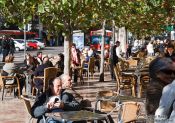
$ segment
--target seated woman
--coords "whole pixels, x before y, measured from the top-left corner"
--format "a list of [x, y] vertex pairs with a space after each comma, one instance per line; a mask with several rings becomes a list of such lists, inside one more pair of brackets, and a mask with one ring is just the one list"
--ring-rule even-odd
[[60, 54], [58, 54], [57, 60], [58, 60], [55, 67], [56, 67], [61, 71], [58, 72], [58, 76], [62, 74], [63, 74], [64, 70], [64, 56], [61, 52]]
[[175, 78], [175, 63], [171, 60], [173, 59], [162, 57], [163, 58], [159, 58], [161, 57], [157, 58], [152, 61], [151, 62], [149, 66], [149, 71], [151, 80], [147, 89], [146, 95], [147, 93], [146, 100], [146, 107], [148, 116], [150, 115], [155, 116], [153, 115], [160, 116], [163, 118], [168, 119], [173, 113], [172, 109], [174, 106], [174, 102], [175, 98], [174, 93], [175, 95], [174, 86], [175, 88], [174, 84], [175, 82], [173, 81]]
[[77, 71], [76, 67], [80, 66], [81, 63], [80, 56], [81, 53], [80, 53], [79, 49], [76, 49], [76, 44], [73, 43], [71, 47], [71, 68], [73, 69], [74, 77], [74, 83], [77, 84], [78, 73], [78, 69]]
[[[22, 71], [20, 71], [18, 66], [13, 62], [14, 58], [13, 56], [9, 56], [9, 55], [5, 57], [5, 65], [3, 66], [3, 70], [1, 74], [4, 76], [17, 76], [19, 80], [20, 84], [20, 92], [22, 95], [22, 90], [24, 86], [25, 82], [25, 77], [22, 73]], [[18, 82], [16, 80], [13, 82]]]
[[39, 64], [39, 62], [37, 61], [38, 60], [33, 57], [28, 53], [27, 53], [25, 57], [24, 63], [25, 65], [25, 67], [22, 67], [29, 72], [35, 71], [36, 68]]

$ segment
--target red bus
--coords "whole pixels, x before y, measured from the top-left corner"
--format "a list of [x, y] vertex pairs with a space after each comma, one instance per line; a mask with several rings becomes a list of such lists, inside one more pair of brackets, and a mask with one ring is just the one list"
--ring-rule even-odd
[[[90, 47], [93, 47], [98, 50], [101, 50], [101, 46], [102, 34], [102, 30], [98, 30], [94, 31], [91, 31], [90, 34]], [[110, 47], [110, 41], [112, 37], [112, 31], [108, 30], [106, 30], [105, 33], [105, 49], [109, 49]]]
[[[7, 35], [15, 39], [24, 39], [24, 31], [18, 30], [0, 30], [0, 36], [5, 35], [6, 36]], [[31, 39], [38, 38], [38, 37], [37, 33], [34, 32], [26, 31], [26, 39]]]

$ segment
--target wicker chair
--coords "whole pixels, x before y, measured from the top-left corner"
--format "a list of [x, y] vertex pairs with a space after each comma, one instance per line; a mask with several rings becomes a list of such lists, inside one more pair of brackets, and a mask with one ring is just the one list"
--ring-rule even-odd
[[128, 62], [129, 66], [129, 68], [136, 68], [138, 64], [138, 60], [130, 59], [125, 62]]
[[[81, 63], [81, 65], [74, 68], [75, 69], [79, 70], [78, 71], [78, 76], [76, 77], [80, 78], [80, 82], [79, 80], [78, 84], [83, 85], [84, 83], [83, 74], [83, 70], [84, 60], [82, 60]], [[73, 72], [73, 67], [72, 70]]]
[[[83, 69], [87, 73], [88, 79], [90, 78], [90, 72], [94, 79], [94, 72], [96, 71], [94, 69], [95, 69], [95, 58], [93, 57], [90, 58], [86, 68], [85, 67], [83, 67]], [[84, 63], [85, 64], [85, 63]], [[83, 66], [84, 66], [84, 65]]]
[[[9, 89], [14, 90], [14, 95], [15, 93], [15, 88], [19, 89], [18, 90], [18, 96], [20, 99], [20, 88], [19, 79], [15, 76], [2, 76], [0, 73], [0, 88], [2, 88], [2, 100], [3, 102], [4, 94], [5, 89]], [[13, 81], [17, 80], [16, 81], [16, 82]]]
[[140, 97], [142, 97], [143, 89], [147, 89], [147, 87], [150, 81], [150, 79], [149, 75], [143, 75], [142, 77], [141, 75], [140, 82], [140, 88], [139, 93], [140, 91]]
[[[43, 92], [44, 92], [48, 89], [49, 85], [49, 81], [52, 79], [53, 79], [57, 76], [58, 72], [58, 68], [52, 67], [47, 67], [49, 68], [45, 68], [44, 71], [44, 76], [36, 76], [34, 77], [34, 81], [37, 79], [42, 79], [43, 81]], [[33, 87], [32, 91], [32, 95], [34, 93], [34, 89], [35, 89], [37, 88]]]
[[114, 66], [114, 71], [116, 78], [116, 90], [119, 94], [120, 92], [120, 90], [123, 89], [131, 89], [131, 92], [132, 96], [136, 97], [134, 96], [136, 96], [135, 85], [135, 75], [126, 74], [122, 73], [122, 71], [118, 63], [115, 68]]
[[[101, 101], [103, 100], [96, 102], [96, 109], [97, 109], [103, 112], [110, 112], [112, 110], [116, 107], [116, 103], [111, 101]], [[118, 94], [110, 90], [102, 90], [104, 91], [99, 91], [97, 94], [97, 98], [108, 97], [110, 97], [113, 96]]]
[[120, 109], [122, 123], [127, 123], [137, 121], [139, 114], [140, 108], [140, 104], [138, 102], [134, 102], [130, 101], [132, 102], [123, 102], [122, 104], [121, 111]]
[[[28, 123], [32, 123], [34, 121], [32, 120], [36, 118], [32, 117], [31, 112], [31, 102], [30, 104], [31, 99], [26, 95], [21, 95], [21, 99], [22, 98], [27, 111], [30, 116], [30, 118], [28, 122]], [[43, 116], [42, 115], [44, 123], [46, 123], [45, 117]]]
[[149, 56], [150, 57], [146, 57], [145, 60], [145, 64], [149, 65], [150, 62], [155, 59], [155, 57]]

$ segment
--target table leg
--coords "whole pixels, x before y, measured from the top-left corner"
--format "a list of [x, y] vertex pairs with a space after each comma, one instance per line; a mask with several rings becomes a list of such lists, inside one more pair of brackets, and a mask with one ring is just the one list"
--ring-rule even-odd
[[142, 76], [138, 75], [137, 78], [137, 97], [140, 98], [141, 97], [140, 86], [140, 77]]
[[26, 78], [26, 93], [27, 95], [31, 95], [31, 82], [30, 84], [31, 79], [31, 75], [27, 75]]

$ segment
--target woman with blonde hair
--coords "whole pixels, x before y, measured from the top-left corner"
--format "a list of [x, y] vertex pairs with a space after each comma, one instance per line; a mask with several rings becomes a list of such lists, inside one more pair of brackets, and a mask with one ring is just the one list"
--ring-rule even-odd
[[[20, 92], [22, 95], [22, 90], [25, 83], [25, 76], [24, 75], [19, 73], [19, 71], [20, 71], [18, 66], [13, 62], [14, 60], [14, 56], [9, 55], [5, 57], [5, 63], [3, 67], [1, 75], [6, 76], [14, 76], [18, 77], [20, 84]], [[17, 80], [14, 80], [14, 84], [16, 81]], [[17, 92], [16, 93], [17, 95]]]
[[17, 70], [17, 67], [15, 63], [13, 62], [14, 58], [13, 56], [9, 55], [5, 57], [5, 63], [3, 67], [3, 72], [7, 72], [5, 73], [9, 76], [14, 76]]

